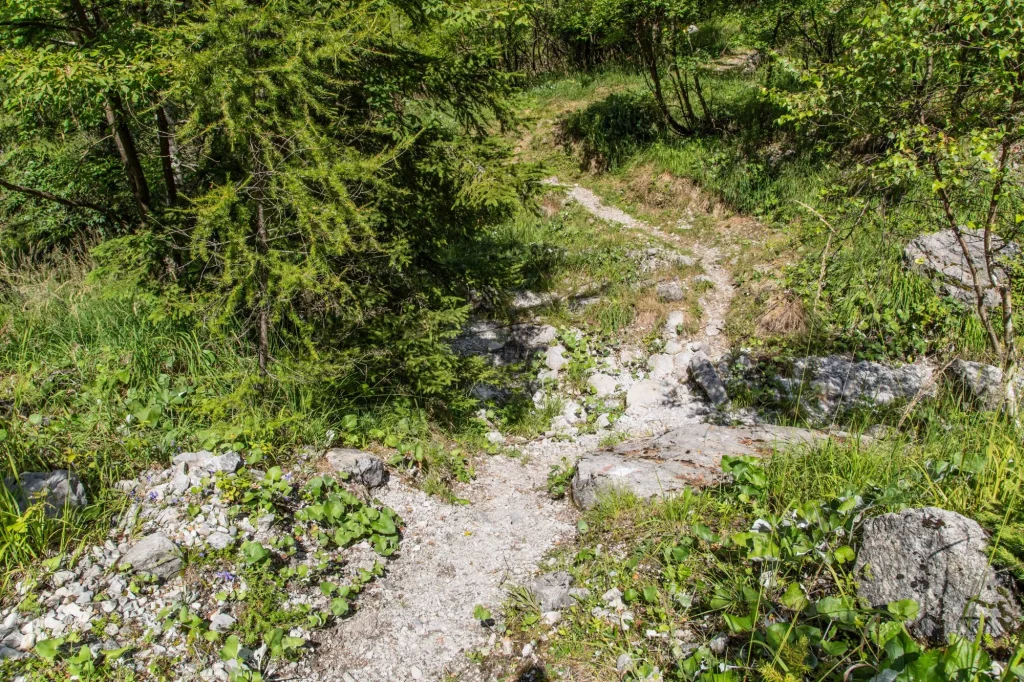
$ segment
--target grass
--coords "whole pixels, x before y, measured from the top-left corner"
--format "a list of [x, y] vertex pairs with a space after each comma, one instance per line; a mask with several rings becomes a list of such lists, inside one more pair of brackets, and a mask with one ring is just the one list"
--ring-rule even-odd
[[[543, 642], [540, 654], [552, 673], [571, 679], [613, 679], [620, 655], [629, 654], [633, 663], [622, 679], [642, 680], [658, 669], [666, 680], [709, 679], [701, 670], [733, 670], [721, 679], [836, 679], [863, 662], [875, 673], [898, 664], [886, 652], [883, 641], [917, 647], [902, 631], [902, 604], [878, 613], [850, 600], [856, 586], [852, 569], [863, 518], [904, 507], [938, 506], [981, 519], [993, 532], [994, 562], [1020, 578], [1020, 547], [1014, 544], [1022, 517], [1019, 435], [1014, 426], [996, 419], [949, 411], [950, 424], [924, 424], [893, 441], [831, 442], [811, 449], [777, 454], [767, 461], [737, 460], [727, 464], [736, 483], [700, 492], [689, 490], [676, 497], [646, 501], [612, 490], [600, 497], [598, 506], [584, 515], [577, 541], [554, 552], [555, 569], [569, 570], [590, 595], [581, 605], [566, 610], [557, 626], [547, 627], [521, 598], [509, 601], [507, 627], [517, 641]], [[934, 650], [956, 674], [986, 680], [984, 666], [964, 664], [958, 657], [963, 647], [971, 648], [976, 659], [1014, 658], [1014, 642], [981, 644], [957, 639]], [[594, 608], [611, 612], [602, 595], [617, 588], [632, 621], [594, 615]], [[883, 627], [886, 635], [868, 634], [873, 627]], [[772, 529], [750, 533], [759, 524]]]

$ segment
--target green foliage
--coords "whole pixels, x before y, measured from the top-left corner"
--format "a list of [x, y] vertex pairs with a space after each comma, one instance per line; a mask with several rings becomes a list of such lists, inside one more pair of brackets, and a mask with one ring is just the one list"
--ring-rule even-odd
[[564, 145], [571, 150], [572, 146], [579, 145], [582, 167], [603, 170], [615, 169], [637, 151], [653, 142], [660, 135], [663, 124], [663, 119], [652, 96], [648, 93], [626, 92], [616, 93], [585, 108], [566, 115], [560, 123], [559, 133]]
[[[896, 601], [876, 610], [856, 601], [854, 571], [862, 519], [906, 504], [926, 505], [941, 497], [946, 505], [973, 514], [986, 506], [982, 498], [1015, 506], [1021, 492], [1019, 475], [1002, 476], [1015, 450], [1004, 451], [1001, 430], [963, 422], [970, 439], [923, 438], [924, 453], [913, 452], [911, 461], [895, 463], [890, 450], [834, 445], [811, 451], [776, 456], [766, 464], [754, 458], [728, 458], [722, 463], [734, 480], [723, 488], [653, 501], [641, 501], [609, 491], [581, 523], [579, 542], [559, 557], [595, 595], [578, 607], [565, 610], [557, 629], [547, 630], [547, 656], [559, 662], [599, 669], [614, 664], [619, 651], [629, 650], [637, 671], [659, 668], [682, 680], [708, 680], [707, 670], [745, 666], [766, 680], [827, 679], [833, 670], [868, 669], [892, 679], [1017, 679], [1007, 668], [1018, 665], [1023, 652], [986, 648], [984, 639], [951, 638], [948, 643], [930, 649], [912, 640], [904, 625], [918, 615], [919, 605], [911, 600]], [[960, 443], [982, 458], [977, 465], [925, 467], [920, 462], [951, 455]], [[627, 630], [617, 626], [622, 612], [596, 598], [611, 587], [617, 588], [633, 617]], [[545, 626], [524, 620], [530, 608], [512, 601], [509, 622], [522, 623], [527, 638], [537, 638]], [[994, 651], [1009, 665], [996, 669], [989, 664]], [[666, 634], [636, 639], [632, 630]], [[595, 606], [612, 612], [612, 616], [595, 616]], [[675, 640], [682, 629], [688, 639]], [[891, 445], [902, 452], [905, 444]]]
[[568, 490], [572, 478], [576, 470], [575, 465], [569, 463], [568, 459], [562, 458], [561, 464], [551, 465], [547, 480], [547, 490], [552, 499], [560, 499], [564, 498]]

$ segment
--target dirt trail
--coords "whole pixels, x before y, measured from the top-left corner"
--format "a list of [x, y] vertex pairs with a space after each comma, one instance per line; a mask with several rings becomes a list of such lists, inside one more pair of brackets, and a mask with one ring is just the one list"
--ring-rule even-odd
[[[537, 573], [547, 551], [573, 535], [576, 513], [567, 501], [552, 501], [545, 489], [550, 466], [597, 448], [599, 436], [586, 434], [570, 441], [543, 439], [521, 446], [522, 458], [495, 455], [479, 461], [475, 480], [455, 492], [470, 502], [464, 506], [448, 504], [396, 480], [377, 493], [377, 499], [401, 513], [406, 523], [401, 551], [389, 565], [388, 575], [372, 584], [360, 599], [357, 613], [317, 637], [320, 649], [306, 679], [357, 682], [454, 679], [465, 682], [487, 679], [487, 674], [466, 655], [476, 650], [502, 652], [504, 645], [472, 616], [476, 604], [498, 611], [511, 586], [528, 584]], [[713, 356], [723, 353], [726, 343], [721, 330], [734, 289], [717, 248], [699, 245], [692, 247], [713, 286], [700, 301], [705, 314], [699, 335], [690, 339], [704, 342]], [[633, 435], [660, 432], [671, 426], [701, 420], [700, 402], [683, 385], [676, 387], [676, 403], [624, 415], [619, 423]], [[556, 177], [545, 182], [566, 189], [569, 198], [601, 220], [617, 223], [676, 245], [683, 241], [607, 204], [588, 187], [561, 184]]]
[[[712, 357], [718, 357], [728, 349], [728, 343], [722, 332], [725, 324], [726, 315], [735, 292], [730, 272], [723, 266], [721, 252], [717, 247], [699, 244], [687, 245], [698, 258], [708, 279], [714, 285], [700, 299], [703, 317], [699, 332], [692, 340], [704, 342]], [[679, 244], [683, 241], [676, 235], [666, 232], [637, 219], [618, 208], [607, 204], [591, 190], [580, 185], [563, 183], [555, 176], [542, 181], [547, 185], [564, 188], [568, 199], [577, 203], [594, 216], [602, 220], [618, 223], [628, 228], [644, 232], [671, 243]]]
[[[520, 460], [497, 454], [479, 462], [475, 481], [457, 492], [470, 500], [466, 506], [450, 505], [394, 480], [377, 497], [400, 513], [406, 522], [400, 554], [391, 564], [387, 575], [373, 584], [361, 598], [358, 613], [320, 636], [320, 649], [312, 679], [375, 682], [403, 680], [439, 680], [452, 673], [462, 682], [482, 679], [483, 673], [467, 659], [467, 653], [488, 645], [489, 633], [472, 615], [477, 603], [496, 611], [504, 600], [508, 587], [530, 582], [547, 551], [574, 532], [575, 511], [564, 501], [553, 501], [545, 491], [548, 468], [567, 455], [570, 459], [597, 444], [591, 436], [578, 443], [560, 443], [556, 449], [539, 443], [524, 446], [525, 457]], [[499, 640], [491, 644], [500, 651], [503, 643]]]

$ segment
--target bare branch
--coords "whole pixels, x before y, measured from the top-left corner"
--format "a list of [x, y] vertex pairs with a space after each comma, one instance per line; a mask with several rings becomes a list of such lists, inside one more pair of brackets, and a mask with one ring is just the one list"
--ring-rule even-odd
[[99, 205], [88, 202], [74, 200], [59, 196], [43, 190], [35, 189], [14, 184], [0, 178], [0, 187], [19, 193], [48, 201], [57, 203], [70, 208], [82, 208], [92, 210], [102, 214], [121, 225], [126, 225], [125, 221], [109, 210]]

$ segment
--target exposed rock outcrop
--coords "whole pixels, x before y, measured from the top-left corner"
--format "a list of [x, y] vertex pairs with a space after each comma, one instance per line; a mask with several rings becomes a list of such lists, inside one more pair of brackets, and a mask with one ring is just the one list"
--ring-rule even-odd
[[1022, 615], [1007, 583], [1001, 581], [988, 561], [986, 534], [978, 523], [959, 514], [938, 508], [919, 508], [875, 517], [865, 522], [862, 543], [855, 566], [855, 572], [859, 579], [858, 594], [872, 606], [882, 608], [894, 601], [913, 599], [919, 606], [918, 617], [908, 625], [913, 635], [943, 643], [951, 633], [974, 638], [982, 615], [988, 633], [997, 638], [1014, 630]]
[[22, 512], [38, 500], [42, 500], [44, 504], [44, 513], [49, 517], [61, 516], [66, 508], [80, 508], [87, 504], [87, 497], [85, 488], [76, 474], [68, 470], [57, 470], [48, 472], [24, 472], [16, 479], [10, 478], [4, 482], [14, 495]]
[[[966, 258], [953, 230], [946, 229], [934, 233], [920, 236], [910, 241], [904, 249], [905, 258], [912, 268], [933, 279], [944, 293], [972, 307], [975, 303], [974, 284]], [[982, 286], [986, 305], [992, 306], [999, 304], [999, 297], [990, 280], [985, 266], [984, 233], [980, 230], [961, 228], [961, 232], [975, 266]], [[997, 261], [1016, 254], [1020, 251], [1014, 243], [1008, 244], [993, 234], [992, 241]], [[996, 276], [1006, 278], [1006, 268], [999, 263], [996, 267]]]
[[676, 493], [687, 487], [700, 488], [720, 482], [724, 476], [720, 465], [724, 455], [760, 455], [782, 446], [812, 443], [828, 436], [811, 430], [774, 426], [728, 427], [705, 424], [689, 424], [669, 431], [657, 437], [632, 440], [609, 449], [587, 454], [580, 458], [571, 484], [573, 500], [582, 509], [593, 507], [601, 490], [611, 488], [624, 489], [642, 498]]

